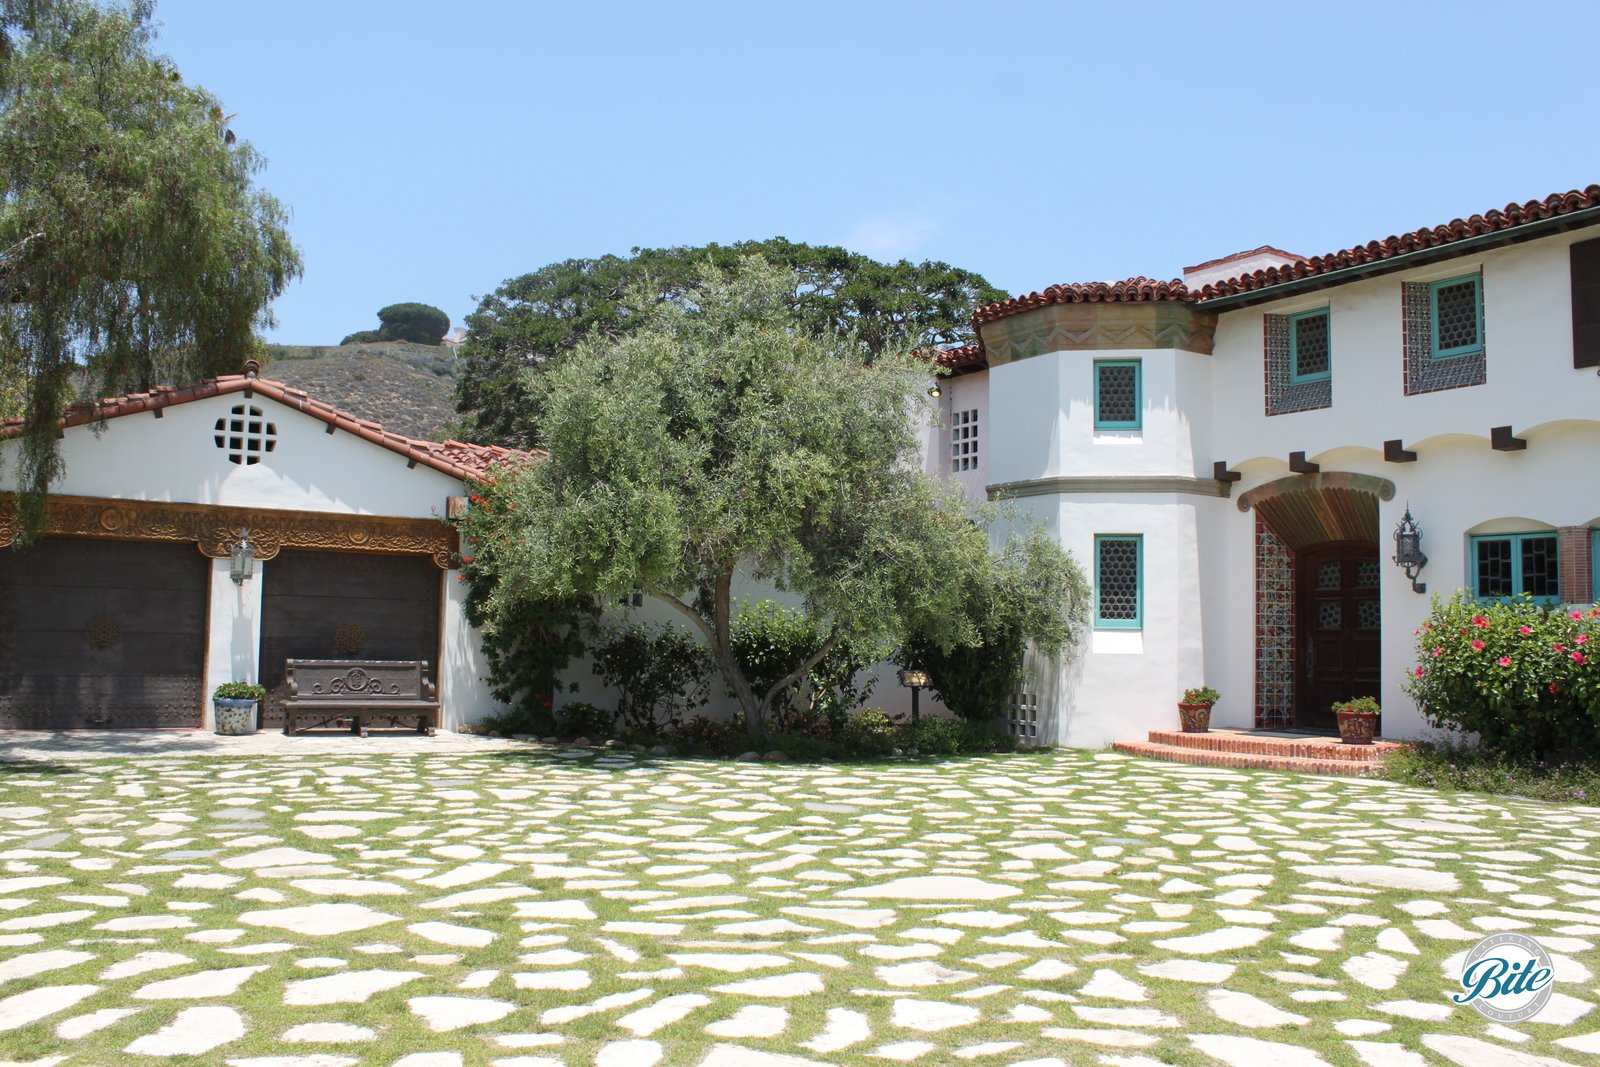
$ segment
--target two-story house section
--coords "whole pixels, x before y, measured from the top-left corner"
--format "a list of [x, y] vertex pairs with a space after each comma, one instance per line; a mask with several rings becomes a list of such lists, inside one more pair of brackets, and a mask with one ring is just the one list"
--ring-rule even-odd
[[[1060, 285], [983, 308], [974, 316], [980, 343], [942, 357], [954, 376], [940, 381], [943, 425], [930, 445], [930, 467], [941, 450], [948, 472], [1042, 523], [1083, 563], [1094, 584], [1091, 630], [1070, 669], [1041, 664], [1025, 702], [1037, 702], [1045, 736], [1065, 745], [1096, 746], [1176, 725], [1175, 701], [1184, 688], [1208, 683], [1223, 692], [1214, 726], [1331, 728], [1333, 701], [1366, 694], [1380, 698], [1386, 737], [1423, 737], [1428, 727], [1402, 688], [1432, 596], [1465, 587], [1485, 599], [1524, 592], [1552, 603], [1590, 603], [1597, 597], [1600, 484], [1600, 185], [1316, 257], [1264, 247], [1187, 269], [1183, 280]], [[1427, 564], [1410, 578], [1396, 562], [1396, 532], [1408, 514], [1419, 530]]]

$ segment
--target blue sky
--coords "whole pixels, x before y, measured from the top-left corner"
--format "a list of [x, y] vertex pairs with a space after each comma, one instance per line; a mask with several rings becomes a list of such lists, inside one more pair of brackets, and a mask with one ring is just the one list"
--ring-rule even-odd
[[1403, 2], [1168, 4], [875, 2], [610, 4], [384, 0], [158, 0], [159, 48], [238, 116], [232, 127], [270, 160], [258, 181], [289, 205], [306, 276], [277, 302], [274, 341], [322, 345], [376, 324], [377, 307], [411, 299], [443, 307], [457, 323], [505, 279], [566, 258], [774, 236], [846, 246], [880, 258], [938, 259], [976, 271], [1013, 294], [1067, 281], [1178, 275], [1184, 266], [1267, 243], [1309, 256], [1600, 180], [1591, 80], [1600, 6], [1543, 3]]

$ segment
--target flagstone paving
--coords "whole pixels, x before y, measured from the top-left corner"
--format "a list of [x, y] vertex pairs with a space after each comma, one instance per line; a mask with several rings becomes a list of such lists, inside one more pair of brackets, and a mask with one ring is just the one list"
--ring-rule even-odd
[[[744, 764], [515, 747], [274, 753], [0, 764], [0, 1062], [92, 1067], [176, 1059], [251, 1067], [502, 1067], [940, 1063], [1150, 1065], [1581, 1064], [1600, 1051], [1600, 811], [1476, 797], [1447, 797], [1370, 781], [1203, 768], [1080, 752], [857, 766]], [[1535, 935], [1553, 955], [1559, 984], [1546, 1013], [1506, 1027], [1447, 1000], [1473, 941], [1503, 929]]]

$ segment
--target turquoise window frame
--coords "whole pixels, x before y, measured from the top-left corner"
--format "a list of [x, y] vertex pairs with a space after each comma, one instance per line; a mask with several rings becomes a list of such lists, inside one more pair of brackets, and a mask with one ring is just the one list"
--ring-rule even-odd
[[1600, 604], [1600, 528], [1591, 529], [1590, 558], [1591, 580], [1592, 589], [1591, 590], [1593, 603]]
[[[1094, 408], [1095, 412], [1094, 430], [1142, 430], [1142, 410], [1143, 402], [1142, 379], [1142, 361], [1136, 359], [1094, 360], [1093, 369]], [[1135, 418], [1130, 421], [1110, 421], [1101, 419], [1100, 374], [1101, 369], [1111, 367], [1132, 367], [1134, 371], [1134, 404]]]
[[[1481, 272], [1437, 281], [1429, 283], [1430, 319], [1430, 354], [1432, 359], [1448, 359], [1480, 353], [1484, 348], [1483, 321], [1483, 288]], [[1438, 291], [1442, 288], [1468, 281], [1474, 282], [1475, 335], [1477, 339], [1474, 344], [1441, 349], [1439, 339]]]
[[[1287, 316], [1290, 348], [1290, 384], [1297, 384], [1331, 379], [1332, 356], [1331, 323], [1330, 308], [1319, 308]], [[1315, 317], [1320, 317], [1328, 321], [1328, 327], [1326, 332], [1328, 348], [1327, 356], [1328, 369], [1319, 373], [1303, 374], [1299, 372], [1299, 357], [1297, 341], [1297, 322]]]
[[[1520, 590], [1523, 585], [1521, 541], [1532, 538], [1556, 540], [1558, 577], [1560, 565], [1560, 540], [1556, 530], [1472, 535], [1469, 540], [1468, 569], [1468, 586], [1472, 591], [1475, 599], [1486, 602], [1504, 602], [1520, 596], [1520, 592], [1514, 592], [1512, 596], [1491, 596], [1481, 593], [1478, 587], [1478, 544], [1489, 541], [1511, 541], [1512, 586], [1514, 590]], [[1531, 602], [1548, 605], [1558, 605], [1561, 601], [1559, 590], [1556, 595], [1530, 596]]]
[[[1112, 630], [1143, 630], [1144, 581], [1143, 534], [1105, 534], [1094, 536], [1094, 628]], [[1110, 541], [1130, 541], [1136, 544], [1136, 570], [1135, 615], [1133, 619], [1104, 619], [1101, 612], [1100, 549], [1101, 544]]]

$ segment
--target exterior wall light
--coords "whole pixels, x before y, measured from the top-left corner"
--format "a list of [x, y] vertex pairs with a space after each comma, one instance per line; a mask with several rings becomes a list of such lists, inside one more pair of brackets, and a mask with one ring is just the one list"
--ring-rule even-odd
[[255, 564], [255, 548], [249, 537], [248, 528], [239, 531], [239, 540], [232, 545], [230, 553], [230, 578], [235, 584], [240, 586], [252, 577]]
[[1413, 520], [1408, 504], [1402, 520], [1398, 525], [1394, 534], [1396, 552], [1393, 561], [1402, 568], [1407, 578], [1411, 581], [1413, 591], [1417, 593], [1426, 593], [1426, 583], [1419, 583], [1415, 580], [1422, 568], [1426, 566], [1428, 559], [1421, 549], [1421, 530]]
[[912, 689], [912, 720], [914, 724], [920, 720], [919, 697], [920, 689], [931, 687], [931, 677], [927, 671], [913, 668], [902, 668], [897, 673], [900, 685]]
[[927, 391], [927, 395], [931, 398], [939, 398], [942, 394], [942, 390], [939, 384], [935, 382]]

